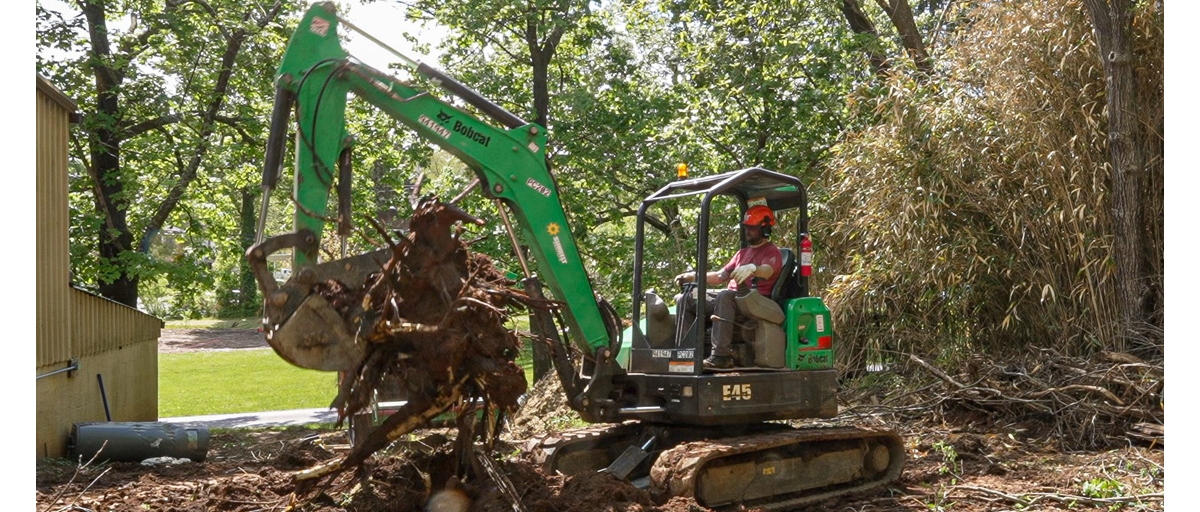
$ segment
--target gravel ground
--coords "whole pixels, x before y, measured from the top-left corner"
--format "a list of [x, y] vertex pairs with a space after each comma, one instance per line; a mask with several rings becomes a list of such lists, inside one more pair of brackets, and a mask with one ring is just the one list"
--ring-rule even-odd
[[162, 329], [159, 341], [159, 353], [168, 353], [211, 350], [246, 349], [269, 348], [261, 332], [255, 329]]

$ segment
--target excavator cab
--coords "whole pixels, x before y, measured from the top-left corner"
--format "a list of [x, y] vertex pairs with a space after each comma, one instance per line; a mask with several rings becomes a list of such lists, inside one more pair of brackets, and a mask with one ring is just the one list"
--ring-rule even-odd
[[[808, 252], [807, 197], [803, 185], [797, 178], [755, 167], [721, 174], [671, 182], [644, 200], [638, 214], [633, 285], [633, 325], [623, 333], [622, 365], [631, 372], [659, 373], [665, 360], [667, 373], [702, 373], [698, 364], [689, 365], [684, 359], [703, 359], [710, 349], [711, 322], [697, 322], [685, 326], [674, 313], [679, 301], [703, 297], [708, 286], [701, 280], [687, 284], [672, 297], [662, 296], [646, 283], [646, 266], [660, 263], [646, 260], [646, 251], [651, 235], [644, 229], [657, 204], [668, 204], [672, 212], [695, 211], [695, 225], [681, 231], [694, 233], [680, 257], [689, 263], [687, 270], [701, 269], [700, 273], [719, 268], [738, 246], [738, 240], [720, 232], [728, 223], [717, 210], [739, 214], [758, 204], [769, 207], [780, 221], [769, 239], [781, 249], [783, 260], [769, 297], [752, 290], [740, 293], [736, 301], [739, 314], [733, 337], [735, 366], [743, 371], [814, 370], [833, 368], [833, 333], [828, 311], [819, 297], [809, 297], [809, 271], [801, 267], [798, 255]], [[700, 311], [705, 305], [698, 300], [696, 318], [709, 318], [711, 312]], [[743, 228], [736, 236], [745, 244]]]

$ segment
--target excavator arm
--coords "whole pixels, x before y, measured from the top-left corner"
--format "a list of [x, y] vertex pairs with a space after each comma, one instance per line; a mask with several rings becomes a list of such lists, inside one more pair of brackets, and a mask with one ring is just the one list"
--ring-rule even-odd
[[[510, 235], [516, 239], [504, 209], [512, 212], [524, 243], [533, 251], [539, 276], [562, 307], [570, 340], [609, 371], [614, 371], [616, 328], [604, 313], [583, 266], [546, 160], [546, 128], [523, 120], [442, 73], [423, 64], [411, 63], [414, 71], [430, 79], [491, 118], [500, 128], [432, 95], [352, 59], [338, 40], [339, 19], [331, 2], [312, 5], [292, 37], [276, 76], [276, 95], [263, 174], [264, 201], [259, 224], [259, 242], [247, 252], [265, 300], [263, 328], [269, 343], [285, 360], [302, 367], [324, 370], [349, 370], [362, 354], [355, 337], [322, 298], [312, 292], [314, 284], [333, 279], [349, 286], [361, 286], [366, 275], [379, 270], [386, 257], [384, 250], [330, 262], [319, 262], [318, 245], [330, 216], [326, 210], [336, 184], [339, 196], [338, 233], [348, 235], [351, 135], [345, 131], [345, 115], [348, 95], [353, 93], [464, 162], [476, 175], [483, 194], [497, 201]], [[295, 114], [295, 232], [263, 240], [261, 236], [270, 192], [277, 185], [293, 110]], [[291, 248], [293, 252], [293, 273], [288, 282], [278, 285], [265, 265], [268, 255]]]

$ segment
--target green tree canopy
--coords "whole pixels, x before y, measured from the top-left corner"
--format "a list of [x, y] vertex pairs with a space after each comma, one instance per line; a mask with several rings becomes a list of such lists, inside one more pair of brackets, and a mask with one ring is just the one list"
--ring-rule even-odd
[[72, 140], [72, 257], [74, 279], [121, 303], [136, 305], [140, 281], [164, 279], [177, 294], [178, 310], [206, 309], [199, 295], [238, 264], [230, 258], [239, 242], [239, 211], [245, 191], [251, 188], [262, 146], [263, 123], [269, 110], [272, 71], [300, 4], [282, 2], [226, 3], [82, 0], [53, 9], [37, 4], [38, 71], [79, 103], [84, 119]]

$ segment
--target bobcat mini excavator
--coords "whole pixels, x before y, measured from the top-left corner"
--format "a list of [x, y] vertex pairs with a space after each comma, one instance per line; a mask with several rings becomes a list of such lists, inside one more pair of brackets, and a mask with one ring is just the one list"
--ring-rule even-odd
[[[828, 310], [808, 289], [807, 197], [797, 178], [757, 167], [671, 182], [644, 200], [637, 215], [630, 328], [622, 330], [614, 309], [594, 293], [546, 162], [546, 128], [523, 120], [434, 68], [405, 59], [410, 69], [485, 115], [488, 121], [355, 60], [339, 45], [338, 26], [355, 27], [337, 16], [332, 2], [313, 4], [293, 34], [275, 79], [276, 96], [265, 160], [258, 242], [247, 253], [264, 297], [264, 334], [279, 356], [300, 367], [330, 371], [353, 369], [363, 352], [336, 312], [313, 289], [314, 283], [336, 280], [346, 286], [360, 286], [388, 257], [374, 252], [321, 263], [317, 258], [331, 190], [337, 182], [341, 218], [349, 218], [350, 140], [345, 124], [347, 97], [351, 92], [465, 163], [476, 175], [479, 190], [496, 203], [510, 238], [530, 248], [535, 270], [522, 258], [526, 291], [545, 290], [561, 307], [558, 314], [531, 320], [554, 322], [554, 365], [570, 406], [595, 427], [549, 434], [527, 448], [547, 470], [570, 474], [601, 469], [669, 494], [687, 496], [712, 509], [733, 506], [781, 510], [880, 487], [900, 476], [905, 456], [901, 438], [891, 430], [854, 427], [792, 427], [783, 420], [833, 418], [837, 413], [833, 331]], [[794, 219], [796, 247], [784, 249], [784, 267], [771, 298], [752, 292], [739, 300], [739, 309], [748, 319], [735, 336], [735, 369], [708, 373], [701, 364], [709, 344], [704, 321], [682, 326], [654, 291], [643, 289], [645, 234], [649, 210], [660, 202], [697, 202], [695, 269], [709, 269], [709, 212], [723, 201], [739, 212], [759, 203]], [[295, 114], [295, 232], [262, 239], [269, 197], [278, 182], [292, 110]], [[294, 273], [279, 286], [265, 265], [269, 255], [291, 249]], [[565, 357], [569, 342], [584, 354], [581, 370]], [[683, 291], [681, 297], [705, 296], [705, 280], [700, 280]], [[704, 301], [698, 301], [696, 318], [708, 318]]]

